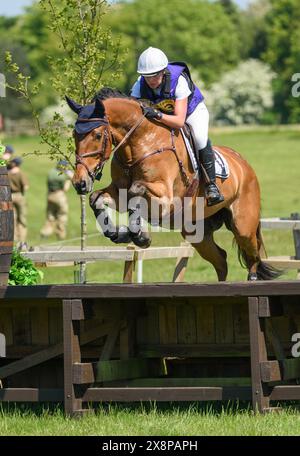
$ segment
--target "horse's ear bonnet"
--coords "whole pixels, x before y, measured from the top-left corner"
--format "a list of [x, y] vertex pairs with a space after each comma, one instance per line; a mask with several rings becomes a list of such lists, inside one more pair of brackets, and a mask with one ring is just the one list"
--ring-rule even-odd
[[69, 106], [75, 113], [79, 114], [83, 107], [84, 106], [80, 105], [73, 100], [66, 96], [65, 97], [65, 98]]
[[91, 104], [86, 106], [82, 106], [77, 103], [66, 96], [66, 100], [69, 106], [74, 112], [78, 114], [77, 120], [75, 124], [75, 130], [79, 135], [84, 135], [88, 133], [102, 125], [108, 125], [108, 122], [105, 116], [105, 109], [104, 105], [102, 101], [98, 99], [95, 100], [95, 104]]

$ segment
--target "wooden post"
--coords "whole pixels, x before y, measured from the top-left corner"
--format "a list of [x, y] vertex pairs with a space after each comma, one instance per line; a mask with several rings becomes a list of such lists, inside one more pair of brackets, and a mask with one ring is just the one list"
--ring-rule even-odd
[[[123, 276], [123, 283], [133, 283], [134, 281], [134, 274], [136, 259], [135, 255], [133, 259], [134, 260], [131, 260], [125, 261]], [[131, 245], [127, 245], [127, 250], [135, 250], [135, 246]]]
[[75, 307], [79, 300], [63, 300], [63, 320], [64, 354], [64, 405], [66, 414], [72, 416], [80, 416], [88, 410], [83, 408], [82, 398], [83, 394], [83, 388], [79, 385], [74, 385], [73, 380], [73, 371], [75, 362], [81, 364], [81, 353], [79, 335], [80, 337], [80, 319], [72, 319], [77, 318], [73, 311], [73, 307]]
[[[173, 276], [172, 282], [182, 282], [184, 279], [185, 272], [187, 267], [187, 262], [188, 264], [189, 257], [184, 257], [180, 255], [177, 259], [175, 268]], [[182, 241], [181, 246], [187, 246], [190, 244], [187, 242], [183, 242]]]
[[248, 297], [249, 315], [250, 342], [251, 364], [251, 372], [252, 394], [252, 400], [254, 411], [262, 413], [264, 410], [269, 408], [270, 399], [269, 399], [268, 386], [262, 382], [260, 366], [260, 363], [267, 361], [267, 352], [264, 320], [259, 317], [259, 298], [255, 297]]
[[[86, 219], [86, 196], [84, 195], [80, 195], [81, 209], [81, 250], [84, 251], [86, 247], [87, 228]], [[79, 263], [79, 277], [80, 283], [86, 283], [86, 262], [83, 261]]]
[[[294, 243], [295, 247], [295, 258], [296, 260], [300, 260], [300, 230], [295, 230], [297, 229], [293, 230]], [[298, 269], [297, 272], [297, 279], [300, 279], [300, 269]]]

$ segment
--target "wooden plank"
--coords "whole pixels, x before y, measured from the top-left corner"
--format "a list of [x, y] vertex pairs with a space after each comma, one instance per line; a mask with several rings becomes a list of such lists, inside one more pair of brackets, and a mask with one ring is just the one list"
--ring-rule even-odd
[[166, 247], [152, 247], [145, 249], [136, 249], [136, 256], [138, 260], [149, 260], [167, 258], [177, 258], [178, 256], [183, 257], [192, 257], [194, 254], [194, 248], [190, 245], [188, 246]]
[[90, 384], [95, 382], [95, 378], [94, 367], [93, 363], [74, 363], [73, 366], [73, 381], [72, 379], [73, 384]]
[[238, 344], [245, 344], [249, 343], [250, 336], [249, 335], [249, 318], [247, 310], [247, 303], [237, 303], [233, 305], [232, 309], [233, 315], [233, 322], [234, 342]]
[[49, 328], [48, 313], [48, 309], [44, 307], [40, 308], [38, 307], [34, 307], [30, 309], [31, 328], [32, 344], [35, 345], [49, 345]]
[[63, 320], [62, 311], [61, 307], [49, 307], [49, 341], [51, 345], [62, 341], [63, 339]]
[[6, 339], [6, 343], [8, 346], [13, 344], [13, 324], [12, 313], [12, 309], [8, 308], [4, 308], [0, 306], [0, 332], [4, 334]]
[[101, 260], [112, 261], [118, 260], [129, 261], [133, 261], [134, 255], [134, 251], [119, 249], [104, 250], [100, 249], [96, 250], [83, 250], [77, 249], [70, 251], [71, 250], [51, 251], [36, 251], [20, 252], [24, 257], [30, 259], [34, 262], [44, 263], [57, 262], [69, 262], [92, 261], [97, 261]]
[[[215, 387], [219, 387], [230, 386], [234, 387], [241, 386], [251, 386], [251, 379], [248, 377], [228, 377], [218, 378], [214, 377], [206, 378], [192, 378], [187, 377], [183, 378], [145, 378], [127, 379], [122, 383], [128, 387], [194, 387], [198, 386]], [[119, 384], [121, 382], [112, 382], [112, 385], [104, 385], [107, 386], [124, 386]]]
[[[293, 231], [293, 235], [295, 251], [295, 258], [296, 260], [300, 260], [300, 228], [298, 229], [294, 229]], [[300, 268], [298, 268], [297, 280], [298, 279], [300, 279]]]
[[283, 385], [285, 386], [275, 386], [272, 390], [270, 394], [270, 400], [274, 401], [283, 400], [288, 400], [286, 401], [293, 400], [300, 400], [300, 385], [295, 385], [287, 386]]
[[286, 270], [295, 269], [300, 269], [300, 260], [293, 259], [295, 258], [291, 256], [292, 257], [270, 257], [264, 260], [265, 263], [273, 266], [277, 268]]
[[226, 283], [222, 282], [218, 283], [160, 283], [138, 284], [106, 284], [62, 285], [47, 285], [25, 286], [11, 287], [13, 286], [0, 286], [0, 299], [5, 299], [0, 305], [7, 305], [8, 300], [13, 299], [25, 300], [28, 299], [43, 299], [41, 298], [54, 299], [58, 298], [67, 299], [77, 298], [85, 299], [94, 298], [99, 300], [119, 298], [123, 299], [134, 298], [167, 298], [218, 297], [222, 298], [249, 296], [300, 296], [300, 282], [295, 280], [293, 281], [267, 281]]
[[178, 339], [177, 328], [177, 308], [175, 304], [170, 304], [163, 302], [157, 306], [159, 306], [159, 339], [161, 344], [176, 344]]
[[269, 392], [267, 385], [262, 383], [260, 368], [260, 363], [267, 361], [267, 350], [264, 329], [264, 320], [259, 318], [259, 300], [255, 297], [249, 297], [248, 301], [249, 303], [249, 315], [250, 337], [251, 363], [252, 393], [252, 397], [253, 409], [262, 413], [265, 408], [269, 408], [270, 402]]
[[261, 372], [262, 381], [267, 382], [280, 381], [296, 379], [300, 379], [300, 358], [295, 358], [293, 359], [286, 359], [282, 361], [268, 361], [262, 362], [260, 366]]
[[281, 361], [285, 359], [285, 355], [283, 346], [281, 342], [277, 331], [272, 323], [271, 319], [266, 319], [265, 324], [265, 328], [267, 337], [271, 344], [274, 352], [277, 359]]
[[157, 344], [160, 342], [159, 337], [159, 314], [158, 307], [156, 304], [152, 304], [148, 301], [146, 301], [147, 313], [147, 341], [149, 341], [149, 343]]
[[133, 358], [126, 360], [121, 360], [103, 361], [98, 363], [96, 381], [99, 382], [106, 382], [118, 380], [125, 380], [142, 377], [146, 377], [150, 375], [162, 375], [162, 368], [160, 360], [153, 360], [137, 358]]
[[116, 387], [112, 388], [107, 387], [97, 388], [88, 388], [82, 400], [92, 402], [103, 401], [107, 402], [114, 401], [123, 402], [158, 401], [165, 401], [169, 402], [178, 401], [201, 401], [224, 400], [235, 399], [239, 398], [248, 400], [251, 394], [249, 387], [237, 387], [232, 387], [172, 387], [145, 387], [120, 388]]
[[36, 353], [29, 355], [24, 358], [1, 367], [0, 368], [0, 379], [8, 377], [42, 363], [46, 361], [62, 354], [63, 352], [63, 344], [58, 344], [53, 346], [52, 346]]
[[0, 400], [10, 402], [61, 402], [64, 396], [63, 393], [63, 389], [52, 389], [30, 388], [4, 388], [0, 390]]
[[177, 306], [178, 331], [178, 344], [196, 344], [197, 340], [196, 323], [196, 313], [194, 305], [184, 303]]
[[136, 345], [136, 328], [137, 308], [134, 306], [129, 306], [128, 307], [126, 303], [123, 307], [123, 324], [120, 329], [120, 359], [125, 360], [135, 357]]
[[104, 347], [103, 347], [99, 361], [105, 361], [109, 360], [115, 347], [116, 342], [119, 335], [120, 330], [122, 322], [123, 321], [119, 320], [114, 323], [110, 332], [107, 336], [107, 338]]
[[197, 343], [203, 344], [214, 343], [216, 342], [215, 335], [215, 325], [214, 312], [214, 308], [213, 304], [208, 303], [204, 305], [202, 304], [196, 305], [196, 309]]
[[222, 400], [223, 389], [220, 387], [172, 387], [167, 388], [163, 387], [152, 388], [150, 387], [140, 388], [136, 387], [130, 388], [120, 388], [116, 387], [112, 388], [106, 387], [100, 388], [89, 388], [84, 395], [83, 399], [90, 402], [99, 401], [121, 401], [129, 402], [152, 401], [199, 401]]
[[264, 229], [278, 229], [289, 230], [300, 229], [300, 220], [282, 220], [278, 218], [270, 218], [266, 219], [261, 219], [261, 227]]
[[227, 307], [221, 304], [215, 304], [215, 308], [216, 342], [224, 344], [225, 343], [233, 343], [234, 340], [233, 335], [233, 320], [232, 307], [230, 303]]
[[31, 336], [30, 313], [30, 308], [15, 309], [15, 307], [12, 312], [13, 314], [13, 339], [15, 345], [31, 345]]
[[173, 276], [172, 281], [173, 282], [183, 282], [188, 262], [189, 257], [182, 257], [177, 259]]
[[126, 249], [131, 255], [127, 260], [124, 265], [123, 278], [123, 283], [133, 283], [134, 281], [134, 274], [136, 263], [136, 257], [135, 252], [136, 248], [132, 245], [128, 245]]
[[265, 318], [269, 317], [282, 316], [284, 313], [282, 304], [273, 298], [263, 297], [259, 297], [259, 317], [263, 317]]
[[250, 355], [249, 344], [203, 344], [199, 345], [193, 344], [167, 344], [163, 345], [159, 344], [140, 344], [138, 348], [138, 355], [142, 357], [154, 358], [161, 357], [172, 357], [195, 358], [202, 357], [206, 358], [223, 357], [225, 358], [230, 357], [249, 357]]
[[73, 383], [73, 365], [76, 363], [81, 363], [81, 355], [79, 338], [80, 330], [80, 326], [79, 321], [72, 321], [72, 300], [63, 300], [63, 333], [64, 355], [64, 405], [66, 414], [72, 416], [79, 411], [83, 409], [83, 402], [80, 394], [77, 394], [78, 390]]

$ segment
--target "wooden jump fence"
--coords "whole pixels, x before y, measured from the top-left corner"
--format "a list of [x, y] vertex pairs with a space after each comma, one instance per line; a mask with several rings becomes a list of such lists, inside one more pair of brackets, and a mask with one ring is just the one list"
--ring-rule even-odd
[[289, 219], [277, 218], [261, 219], [261, 225], [263, 229], [290, 230], [293, 236], [295, 253], [293, 256], [274, 256], [264, 259], [265, 262], [270, 264], [273, 266], [283, 270], [292, 269], [298, 269], [297, 278], [300, 279], [300, 213], [293, 213]]
[[[45, 247], [22, 253], [25, 257], [30, 259], [39, 267], [53, 267], [74, 266], [82, 261], [86, 263], [93, 263], [97, 261], [124, 261], [123, 283], [134, 283], [135, 270], [137, 270], [137, 282], [142, 284], [143, 278], [143, 262], [147, 260], [176, 258], [172, 281], [175, 282], [183, 281], [188, 261], [194, 255], [194, 248], [188, 243], [183, 242], [180, 246], [162, 247], [151, 247], [147, 249], [140, 249], [132, 245], [125, 247], [88, 247], [83, 251], [78, 247], [74, 247], [70, 246], [61, 248]], [[78, 284], [76, 276], [74, 280]]]
[[276, 282], [192, 284], [176, 283], [142, 284], [59, 285], [21, 287], [0, 287], [0, 331], [6, 337], [6, 358], [0, 358], [0, 377], [3, 386], [0, 390], [0, 400], [34, 402], [45, 401], [64, 402], [66, 413], [73, 416], [92, 411], [92, 403], [118, 401], [193, 401], [252, 400], [254, 409], [263, 412], [271, 410], [281, 400], [300, 400], [300, 357], [293, 355], [294, 338], [300, 331], [300, 282]]

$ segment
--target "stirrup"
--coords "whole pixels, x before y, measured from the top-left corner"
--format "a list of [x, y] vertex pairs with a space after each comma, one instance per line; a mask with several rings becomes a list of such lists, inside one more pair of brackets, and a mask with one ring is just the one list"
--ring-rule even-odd
[[[220, 192], [216, 184], [212, 182], [206, 186], [205, 193], [205, 194], [207, 201], [207, 206], [212, 206], [220, 203], [224, 201], [224, 197]], [[213, 194], [209, 195], [210, 191]]]

